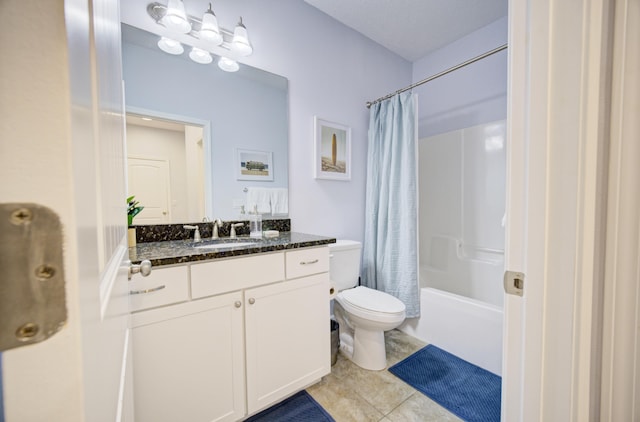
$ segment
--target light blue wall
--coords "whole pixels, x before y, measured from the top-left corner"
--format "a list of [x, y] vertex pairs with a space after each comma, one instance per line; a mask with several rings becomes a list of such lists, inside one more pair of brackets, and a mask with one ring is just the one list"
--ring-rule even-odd
[[[419, 137], [423, 138], [437, 134], [499, 120], [506, 119], [507, 103], [507, 50], [502, 51], [421, 86], [413, 90], [419, 94]], [[506, 43], [508, 38], [508, 19], [504, 17], [487, 26], [416, 61], [413, 65], [413, 83], [421, 80]]]

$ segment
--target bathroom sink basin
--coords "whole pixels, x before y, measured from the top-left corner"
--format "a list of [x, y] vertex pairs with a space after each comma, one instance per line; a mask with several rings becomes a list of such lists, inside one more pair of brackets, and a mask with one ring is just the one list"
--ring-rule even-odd
[[213, 249], [232, 248], [243, 247], [255, 245], [255, 242], [226, 242], [222, 243], [215, 243], [203, 244], [198, 246], [194, 246], [194, 248], [199, 249]]

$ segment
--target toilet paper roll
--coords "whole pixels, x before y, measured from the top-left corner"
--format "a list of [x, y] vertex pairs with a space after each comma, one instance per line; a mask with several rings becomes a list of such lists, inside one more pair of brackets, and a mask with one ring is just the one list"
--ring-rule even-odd
[[330, 300], [335, 298], [337, 296], [338, 292], [337, 288], [333, 282], [331, 281], [330, 280], [329, 287], [329, 298]]

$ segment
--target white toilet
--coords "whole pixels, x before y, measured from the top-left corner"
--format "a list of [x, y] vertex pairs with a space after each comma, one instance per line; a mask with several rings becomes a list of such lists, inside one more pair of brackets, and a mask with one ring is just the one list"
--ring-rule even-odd
[[361, 242], [345, 240], [338, 240], [336, 244], [329, 244], [330, 256], [330, 278], [339, 292], [335, 298], [334, 305], [334, 315], [339, 324], [340, 336], [340, 351], [357, 365], [367, 370], [383, 370], [386, 366], [386, 354], [384, 336], [384, 332], [398, 327], [405, 320], [405, 307], [404, 303], [390, 294], [358, 285], [361, 253]]

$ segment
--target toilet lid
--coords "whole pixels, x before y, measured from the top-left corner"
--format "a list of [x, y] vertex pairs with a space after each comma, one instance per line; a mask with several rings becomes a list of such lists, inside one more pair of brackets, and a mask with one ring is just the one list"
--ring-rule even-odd
[[341, 291], [340, 295], [342, 299], [349, 303], [350, 305], [374, 312], [396, 314], [401, 313], [405, 311], [405, 306], [403, 302], [391, 295], [387, 293], [362, 286], [359, 286], [354, 288]]

